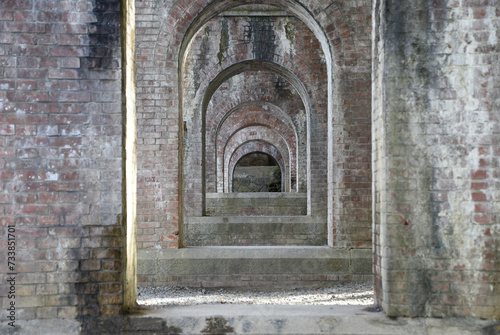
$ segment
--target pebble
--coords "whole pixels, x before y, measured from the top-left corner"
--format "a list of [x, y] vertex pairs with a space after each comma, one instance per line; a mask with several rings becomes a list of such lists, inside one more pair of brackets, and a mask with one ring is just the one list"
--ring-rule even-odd
[[160, 308], [170, 306], [202, 305], [225, 304], [244, 304], [267, 305], [365, 305], [370, 306], [374, 304], [373, 282], [365, 282], [363, 283], [355, 283], [335, 284], [330, 287], [325, 287], [313, 289], [287, 289], [271, 291], [259, 291], [255, 289], [244, 290], [240, 288], [236, 289], [226, 288], [222, 289], [206, 288], [173, 287], [169, 286], [153, 287], [138, 287], [138, 296], [137, 301], [139, 305], [147, 306], [151, 308]]

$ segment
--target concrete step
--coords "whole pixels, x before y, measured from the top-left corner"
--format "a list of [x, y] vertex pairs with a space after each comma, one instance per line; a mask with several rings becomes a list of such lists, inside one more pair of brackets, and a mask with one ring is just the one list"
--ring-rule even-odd
[[300, 287], [331, 285], [331, 281], [367, 281], [372, 279], [372, 249], [335, 249], [327, 247], [190, 247], [178, 249], [138, 250], [138, 285], [149, 286], [182, 285], [193, 287], [283, 287], [287, 286]]
[[326, 218], [322, 217], [300, 216], [224, 216], [222, 217], [191, 217], [186, 219], [184, 230], [185, 237], [184, 242], [186, 246], [323, 246], [327, 244], [327, 227]]
[[262, 192], [252, 193], [206, 193], [206, 216], [228, 216], [235, 215], [260, 216], [282, 216], [307, 215], [307, 193], [281, 192], [276, 193], [272, 192]]
[[470, 318], [390, 318], [377, 309], [364, 306], [290, 306], [268, 305], [199, 305], [193, 306], [167, 307], [159, 310], [137, 310], [131, 314], [113, 317], [87, 317], [80, 320], [60, 319], [16, 320], [16, 328], [9, 327], [6, 320], [0, 320], [1, 334], [26, 335], [40, 334], [63, 335], [113, 335], [204, 334], [220, 335], [231, 334], [284, 334], [288, 335], [295, 334], [309, 335], [317, 334], [356, 335], [442, 335], [446, 334], [461, 335], [500, 334], [500, 322], [492, 320], [485, 320]]
[[150, 330], [168, 326], [170, 331], [181, 334], [318, 334], [361, 335], [413, 335], [446, 334], [462, 335], [485, 334], [497, 334], [500, 329], [498, 322], [487, 320], [456, 318], [449, 319], [401, 318], [389, 318], [381, 311], [373, 307], [361, 306], [290, 306], [268, 305], [202, 305], [199, 306], [171, 307], [155, 311], [151, 310], [140, 316], [130, 318], [130, 324], [137, 329]]

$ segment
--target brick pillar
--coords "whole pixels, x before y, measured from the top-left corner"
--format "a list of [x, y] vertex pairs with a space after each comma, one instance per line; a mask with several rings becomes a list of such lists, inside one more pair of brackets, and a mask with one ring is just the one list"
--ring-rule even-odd
[[[18, 319], [55, 318], [119, 314], [122, 304], [122, 102], [120, 32], [120, 0], [77, 0], [57, 1], [6, 0], [0, 2], [0, 226], [2, 239], [0, 250], [0, 281], [5, 284], [8, 272], [15, 272], [16, 301], [8, 298], [4, 291], [0, 295], [0, 305], [6, 306], [14, 301]], [[7, 232], [12, 230], [15, 237], [15, 249], [7, 250]], [[14, 267], [7, 272], [8, 252], [15, 252]], [[6, 310], [2, 309], [0, 316], [4, 321]]]
[[500, 79], [498, 27], [500, 14], [497, 1], [428, 1], [420, 0], [382, 1], [374, 1], [373, 115], [374, 217], [375, 268], [377, 300], [389, 315], [446, 317], [451, 316], [500, 317], [499, 303], [500, 237], [499, 145], [500, 141]]

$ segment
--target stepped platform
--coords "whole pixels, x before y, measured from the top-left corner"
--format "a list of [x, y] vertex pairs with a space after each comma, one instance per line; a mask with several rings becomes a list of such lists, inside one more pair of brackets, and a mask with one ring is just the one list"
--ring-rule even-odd
[[301, 246], [255, 246], [251, 247], [229, 246], [219, 247], [191, 247], [176, 249], [154, 249], [138, 251], [138, 286], [167, 286], [212, 287], [254, 287], [259, 288], [328, 286], [333, 281], [367, 281], [372, 279], [372, 249], [335, 249], [327, 247]]
[[244, 193], [206, 193], [206, 216], [282, 216], [307, 215], [307, 193], [281, 192], [246, 192]]
[[463, 335], [500, 334], [500, 322], [470, 318], [390, 318], [376, 308], [366, 308], [366, 306], [290, 306], [268, 305], [203, 305], [201, 306], [187, 306], [169, 307], [159, 310], [136, 310], [130, 314], [116, 317], [87, 317], [81, 321], [70, 319], [56, 319], [16, 320], [16, 328], [9, 327], [6, 320], [0, 321], [0, 329], [4, 330], [3, 334], [29, 335], [36, 334], [67, 335], [132, 335], [179, 334], [267, 334], [310, 335], [314, 334], [373, 335], [429, 335], [452, 334]]
[[185, 246], [299, 246], [323, 246], [327, 244], [327, 229], [326, 218], [322, 217], [300, 216], [224, 216], [222, 217], [192, 217], [187, 219], [184, 226], [185, 242]]

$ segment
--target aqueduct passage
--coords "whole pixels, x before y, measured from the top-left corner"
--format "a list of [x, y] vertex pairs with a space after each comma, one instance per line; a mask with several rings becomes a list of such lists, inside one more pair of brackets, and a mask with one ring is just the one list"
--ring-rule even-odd
[[135, 0], [3, 0], [0, 5], [0, 220], [5, 239], [0, 243], [1, 281], [11, 280], [5, 269], [15, 273], [15, 302], [2, 285], [2, 323], [10, 314], [6, 306], [15, 306], [15, 320], [77, 319], [84, 323], [97, 317], [114, 317], [135, 307], [137, 285], [245, 286], [317, 285], [374, 278], [375, 301], [389, 316], [434, 317], [468, 316], [499, 319], [500, 131], [499, 0], [388, 1], [376, 0]]
[[[348, 64], [335, 63], [328, 37], [304, 8], [277, 2], [248, 4], [233, 1], [212, 4], [202, 11], [184, 33], [178, 58], [170, 63], [179, 75], [178, 104], [172, 111], [179, 119], [179, 133], [169, 136], [148, 124], [161, 124], [164, 113], [151, 113], [161, 110], [162, 95], [149, 96], [150, 90], [172, 86], [174, 82], [138, 75], [138, 106], [139, 128], [138, 163], [139, 190], [155, 189], [157, 194], [138, 195], [138, 233], [139, 285], [158, 285], [162, 283], [214, 286], [324, 285], [331, 281], [371, 279], [370, 155], [369, 58]], [[167, 220], [158, 220], [162, 216], [142, 215], [141, 208], [161, 208], [164, 203], [158, 193], [166, 189], [161, 180], [152, 185], [148, 180], [170, 168], [159, 159], [153, 170], [142, 163], [164, 154], [167, 147], [142, 146], [140, 140], [161, 135], [165, 138], [179, 137], [179, 168], [179, 186], [183, 191], [179, 198], [180, 214], [166, 210]], [[283, 187], [282, 192], [234, 192], [232, 182], [236, 164], [242, 156], [264, 152], [281, 164]], [[353, 104], [360, 105], [354, 120], [328, 125], [327, 119], [343, 120], [348, 111], [339, 93], [340, 77], [356, 70], [356, 83], [366, 83]], [[150, 53], [157, 59], [168, 58], [170, 42], [159, 38]], [[150, 62], [137, 62], [138, 73], [149, 71], [159, 78], [170, 66], [150, 68]], [[337, 207], [350, 207], [344, 211], [346, 228], [333, 224], [333, 214]], [[334, 142], [334, 127], [351, 128]], [[141, 39], [150, 40], [137, 31], [139, 56], [143, 52]], [[342, 176], [348, 172], [353, 183], [342, 185]], [[349, 195], [352, 199], [334, 200], [334, 193]], [[348, 142], [350, 147], [344, 151], [333, 150]], [[142, 101], [150, 103], [151, 107], [141, 106]], [[159, 244], [168, 247], [155, 250]], [[169, 248], [168, 243], [182, 248]], [[334, 174], [334, 160], [338, 163]], [[358, 133], [364, 127], [366, 133]]]

